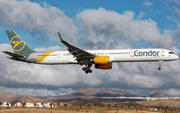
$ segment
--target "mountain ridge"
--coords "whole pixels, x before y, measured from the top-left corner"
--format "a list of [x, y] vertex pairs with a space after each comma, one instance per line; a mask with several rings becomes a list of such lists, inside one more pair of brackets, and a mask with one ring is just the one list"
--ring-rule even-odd
[[156, 92], [150, 95], [148, 96], [150, 97], [171, 97], [171, 96], [164, 94], [160, 92]]
[[[100, 91], [98, 91], [86, 88], [82, 88], [64, 95], [58, 96], [39, 96], [23, 95], [11, 94], [3, 93], [5, 92], [0, 93], [0, 101], [3, 102], [8, 102], [21, 101], [17, 99], [25, 98], [28, 100], [29, 99], [43, 101], [43, 102], [47, 100], [47, 101], [51, 101], [65, 99], [69, 99], [85, 97], [119, 97], [123, 96], [128, 97], [134, 97], [139, 95], [136, 95], [128, 91], [124, 90], [116, 90], [104, 89]], [[160, 92], [155, 92], [157, 93], [154, 93], [148, 96], [151, 97], [171, 97], [171, 96], [164, 94]], [[140, 95], [139, 97], [141, 97]]]

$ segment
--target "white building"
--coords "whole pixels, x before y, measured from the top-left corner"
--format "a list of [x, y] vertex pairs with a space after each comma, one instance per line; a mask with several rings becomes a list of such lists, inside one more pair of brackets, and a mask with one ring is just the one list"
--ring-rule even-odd
[[35, 107], [34, 104], [35, 103], [26, 103], [26, 105], [24, 106], [29, 107]]
[[22, 107], [22, 103], [18, 102], [13, 106], [20, 107]]
[[[2, 102], [4, 103], [0, 106], [5, 107], [11, 107], [11, 103], [9, 102]], [[9, 105], [6, 104], [9, 103]]]
[[37, 102], [36, 107], [43, 107], [43, 104], [39, 103], [38, 104]]
[[[44, 103], [44, 106], [50, 108], [50, 103]], [[52, 109], [54, 106], [55, 105], [52, 105]]]

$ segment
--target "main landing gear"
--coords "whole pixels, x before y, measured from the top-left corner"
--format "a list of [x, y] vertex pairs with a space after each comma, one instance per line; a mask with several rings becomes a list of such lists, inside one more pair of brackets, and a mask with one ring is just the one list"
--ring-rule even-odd
[[84, 70], [86, 74], [91, 73], [92, 73], [92, 70], [90, 69], [92, 65], [93, 64], [89, 64], [88, 66], [82, 68], [83, 72]]
[[159, 65], [158, 70], [161, 70], [161, 63], [163, 63], [163, 61], [159, 61]]

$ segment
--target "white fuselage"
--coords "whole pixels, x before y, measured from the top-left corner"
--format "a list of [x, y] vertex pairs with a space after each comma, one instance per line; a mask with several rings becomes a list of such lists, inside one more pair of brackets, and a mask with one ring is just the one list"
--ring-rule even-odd
[[[118, 50], [85, 50], [88, 52], [97, 56], [109, 56], [109, 63], [118, 62], [149, 62], [164, 61], [168, 61], [177, 60], [179, 57], [172, 52], [168, 50], [164, 49], [120, 49]], [[32, 62], [40, 64], [78, 64], [78, 63], [75, 59], [72, 54], [69, 53], [69, 51], [54, 51], [48, 54], [44, 54], [48, 52], [35, 52], [30, 55], [26, 60], [28, 62]], [[40, 62], [35, 62], [40, 59], [41, 59]]]

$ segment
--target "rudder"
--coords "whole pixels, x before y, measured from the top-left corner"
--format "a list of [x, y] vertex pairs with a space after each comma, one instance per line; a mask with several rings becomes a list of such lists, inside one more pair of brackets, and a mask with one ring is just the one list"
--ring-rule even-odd
[[20, 37], [13, 31], [6, 31], [7, 34], [12, 47], [14, 52], [17, 54], [29, 54], [33, 52], [34, 52]]

